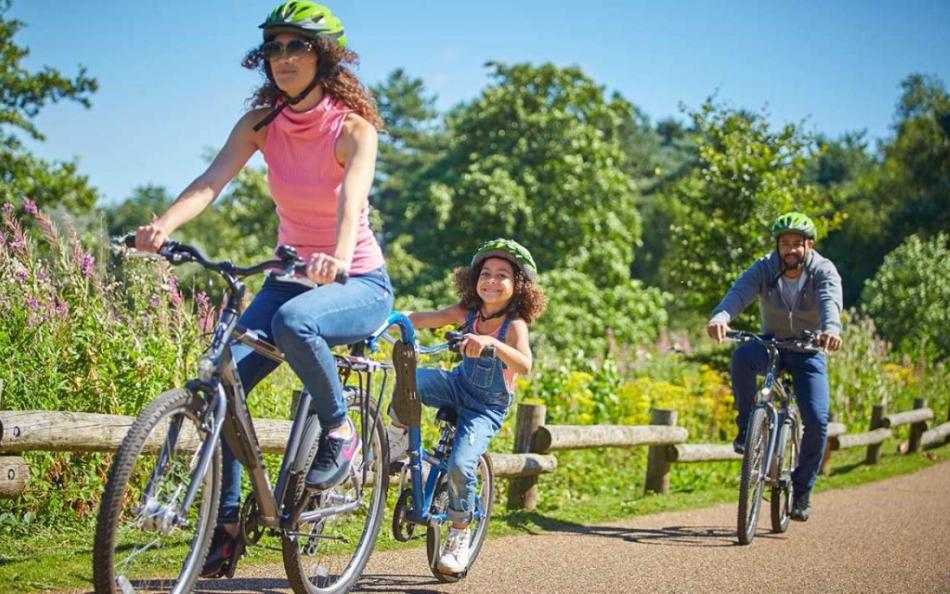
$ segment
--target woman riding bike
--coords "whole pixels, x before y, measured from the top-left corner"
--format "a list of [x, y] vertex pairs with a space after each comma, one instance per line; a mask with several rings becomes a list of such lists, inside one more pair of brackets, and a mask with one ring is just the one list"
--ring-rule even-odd
[[[308, 264], [306, 277], [322, 286], [314, 288], [269, 278], [241, 318], [240, 324], [276, 344], [313, 398], [310, 412], [317, 415], [322, 429], [318, 453], [306, 479], [307, 488], [318, 490], [330, 488], [345, 477], [360, 442], [347, 415], [342, 388], [330, 347], [364, 339], [386, 320], [394, 299], [382, 252], [368, 223], [368, 196], [374, 173], [380, 117], [371, 96], [346, 65], [357, 63], [357, 55], [348, 48], [342, 24], [327, 7], [305, 0], [296, 0], [278, 5], [260, 26], [264, 42], [250, 51], [242, 62], [246, 68], [260, 69], [267, 79], [251, 98], [252, 109], [240, 118], [223, 147], [206, 171], [193, 181], [162, 216], [136, 231], [136, 248], [156, 252], [172, 232], [207, 208], [256, 151], [260, 151], [268, 165], [268, 183], [279, 221], [278, 244], [291, 245]], [[228, 564], [235, 564], [242, 467], [226, 444], [222, 444], [224, 459], [223, 487], [217, 527], [202, 575], [219, 576]], [[232, 349], [246, 394], [278, 365], [242, 345]], [[350, 276], [346, 285], [332, 283], [340, 271]]]

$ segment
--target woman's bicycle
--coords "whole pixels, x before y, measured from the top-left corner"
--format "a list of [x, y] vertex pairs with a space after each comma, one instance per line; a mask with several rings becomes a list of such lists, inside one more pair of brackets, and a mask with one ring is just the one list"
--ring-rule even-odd
[[[397, 326], [401, 339], [393, 341], [393, 362], [396, 372], [396, 385], [393, 397], [393, 409], [400, 420], [409, 427], [408, 463], [401, 466], [400, 477], [401, 490], [393, 511], [392, 532], [396, 540], [405, 542], [413, 538], [417, 526], [426, 526], [427, 555], [430, 571], [439, 581], [454, 582], [464, 578], [468, 571], [456, 574], [441, 573], [437, 567], [441, 547], [450, 523], [447, 516], [449, 463], [456, 432], [457, 412], [450, 408], [440, 408], [436, 414], [440, 435], [437, 445], [430, 451], [423, 449], [421, 426], [421, 402], [415, 389], [415, 374], [418, 354], [433, 354], [447, 350], [457, 351], [464, 335], [459, 332], [446, 332], [446, 342], [432, 347], [423, 347], [416, 344], [415, 332], [410, 320], [402, 313], [394, 312], [383, 326], [366, 341], [369, 347], [375, 351], [379, 338], [389, 339], [389, 330]], [[470, 531], [470, 569], [478, 555], [486, 536], [492, 508], [494, 477], [490, 459], [486, 453], [482, 455], [476, 467], [476, 499]], [[494, 357], [494, 349], [488, 346], [480, 356], [487, 359]]]
[[[289, 282], [309, 282], [299, 278], [306, 268], [291, 246], [278, 247], [275, 258], [243, 269], [228, 262], [211, 262], [195, 247], [169, 240], [156, 255], [175, 265], [193, 262], [220, 275], [227, 285], [219, 318], [208, 349], [198, 363], [197, 377], [181, 388], [162, 393], [140, 412], [115, 455], [100, 508], [95, 538], [93, 564], [95, 592], [159, 591], [181, 593], [192, 590], [208, 552], [218, 510], [222, 476], [221, 437], [249, 473], [252, 492], [242, 506], [238, 542], [229, 564], [231, 576], [238, 556], [268, 531], [281, 539], [283, 558], [290, 585], [298, 593], [335, 593], [347, 591], [361, 574], [375, 543], [384, 511], [388, 479], [388, 445], [378, 405], [391, 367], [365, 358], [352, 350], [349, 356], [337, 358], [348, 409], [363, 442], [347, 479], [332, 489], [314, 493], [305, 489], [304, 478], [316, 454], [320, 431], [318, 420], [308, 413], [311, 396], [304, 391], [296, 404], [292, 426], [274, 488], [271, 484], [230, 347], [238, 342], [275, 361], [284, 360], [278, 349], [252, 331], [238, 326], [245, 289], [243, 277], [265, 272]], [[376, 390], [371, 381], [376, 371], [383, 370], [383, 383]], [[126, 247], [134, 246], [134, 237], [123, 238]]]
[[820, 352], [814, 333], [805, 332], [798, 338], [784, 339], [764, 338], [752, 333], [740, 331], [727, 331], [726, 338], [737, 343], [755, 342], [763, 346], [768, 354], [767, 368], [761, 388], [757, 391], [754, 404], [750, 412], [747, 426], [745, 448], [741, 471], [738, 512], [738, 540], [743, 545], [750, 544], [755, 535], [763, 492], [766, 487], [771, 488], [771, 520], [773, 533], [782, 533], [787, 530], [794, 498], [794, 492], [791, 475], [798, 463], [802, 426], [793, 391], [785, 386], [780, 376], [780, 353], [782, 349], [794, 348], [801, 351]]

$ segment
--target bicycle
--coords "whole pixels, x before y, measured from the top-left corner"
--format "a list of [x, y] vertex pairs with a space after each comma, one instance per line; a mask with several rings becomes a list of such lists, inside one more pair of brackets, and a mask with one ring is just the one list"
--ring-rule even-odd
[[[415, 373], [418, 354], [433, 354], [448, 350], [458, 352], [463, 333], [453, 331], [446, 333], [446, 342], [432, 347], [424, 347], [417, 344], [412, 323], [403, 313], [393, 312], [387, 322], [366, 340], [368, 347], [376, 351], [378, 339], [384, 338], [393, 342], [393, 361], [396, 371], [396, 386], [393, 397], [393, 408], [399, 419], [409, 427], [408, 463], [401, 465], [400, 480], [401, 490], [393, 511], [392, 532], [395, 539], [402, 542], [410, 541], [417, 526], [426, 526], [426, 550], [430, 572], [441, 582], [455, 582], [465, 577], [478, 555], [485, 539], [491, 514], [494, 477], [491, 462], [487, 453], [482, 454], [476, 467], [476, 499], [470, 531], [470, 563], [464, 572], [453, 574], [442, 573], [437, 567], [441, 546], [448, 528], [448, 467], [456, 431], [457, 413], [454, 409], [445, 407], [437, 410], [436, 419], [439, 424], [440, 437], [434, 450], [430, 451], [423, 449], [421, 427], [421, 402], [415, 391]], [[487, 347], [480, 356], [489, 359], [495, 357], [495, 348]], [[400, 330], [400, 340], [394, 340], [387, 334], [393, 326]], [[428, 473], [424, 473], [423, 462], [428, 463]]]
[[800, 337], [788, 339], [763, 338], [753, 333], [729, 330], [726, 334], [727, 339], [737, 343], [756, 342], [764, 347], [768, 354], [767, 370], [761, 388], [757, 391], [754, 404], [749, 414], [740, 479], [738, 511], [738, 538], [741, 545], [750, 544], [755, 536], [763, 491], [767, 484], [771, 489], [770, 503], [772, 532], [783, 533], [788, 529], [794, 496], [791, 474], [798, 463], [802, 426], [793, 391], [785, 387], [780, 375], [780, 351], [789, 347], [810, 352], [821, 352], [812, 332], [803, 332]]
[[[279, 246], [275, 258], [243, 269], [227, 261], [211, 262], [194, 246], [168, 240], [156, 255], [175, 265], [193, 262], [221, 276], [226, 284], [220, 316], [212, 334], [210, 346], [199, 361], [196, 378], [155, 398], [138, 416], [115, 455], [99, 511], [94, 547], [93, 572], [96, 592], [129, 592], [147, 590], [187, 592], [193, 588], [209, 549], [219, 503], [222, 475], [220, 439], [225, 439], [250, 476], [252, 492], [241, 508], [238, 541], [226, 575], [232, 578], [237, 558], [267, 532], [279, 536], [288, 579], [294, 592], [332, 594], [346, 591], [361, 574], [378, 536], [388, 485], [388, 444], [377, 404], [384, 391], [388, 370], [375, 397], [371, 378], [381, 365], [359, 355], [360, 344], [351, 346], [350, 355], [336, 357], [349, 413], [362, 438], [362, 448], [353, 461], [349, 476], [337, 487], [316, 493], [305, 489], [304, 478], [316, 454], [320, 430], [316, 417], [308, 414], [311, 395], [304, 391], [294, 407], [293, 422], [273, 490], [230, 347], [238, 342], [278, 362], [284, 360], [280, 351], [253, 331], [238, 326], [246, 287], [240, 279], [267, 271], [280, 280], [313, 284], [298, 277], [307, 268], [291, 246]], [[134, 237], [128, 235], [115, 245], [134, 248]], [[174, 578], [162, 577], [166, 567], [178, 571]], [[339, 274], [335, 282], [346, 282], [346, 276]]]

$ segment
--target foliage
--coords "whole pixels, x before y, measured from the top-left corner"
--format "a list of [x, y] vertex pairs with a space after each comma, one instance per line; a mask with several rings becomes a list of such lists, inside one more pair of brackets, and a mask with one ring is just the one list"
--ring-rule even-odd
[[22, 202], [25, 196], [39, 204], [60, 204], [74, 210], [87, 210], [94, 204], [97, 195], [85, 176], [78, 175], [76, 163], [51, 163], [37, 158], [26, 151], [18, 137], [6, 128], [10, 127], [24, 133], [33, 140], [44, 140], [43, 136], [31, 121], [47, 104], [69, 99], [89, 108], [89, 95], [97, 90], [97, 81], [89, 77], [82, 66], [75, 78], [68, 78], [47, 65], [39, 73], [28, 72], [20, 62], [29, 55], [29, 50], [16, 44], [14, 37], [24, 24], [19, 20], [3, 18], [12, 5], [12, 0], [0, 0], [0, 101], [0, 195], [0, 202]]
[[828, 225], [818, 188], [803, 181], [805, 166], [813, 151], [812, 143], [795, 125], [787, 124], [777, 131], [771, 130], [764, 117], [730, 109], [707, 101], [699, 110], [691, 114], [693, 125], [692, 135], [697, 146], [698, 162], [687, 175], [672, 183], [663, 193], [672, 202], [669, 253], [663, 265], [666, 286], [677, 293], [678, 301], [694, 309], [710, 312], [730, 285], [757, 256], [772, 246], [768, 231], [771, 220], [780, 213], [789, 210], [804, 211]]
[[947, 359], [950, 355], [950, 335], [946, 334], [950, 323], [950, 250], [948, 234], [940, 233], [926, 242], [914, 234], [888, 255], [874, 277], [865, 286], [863, 300], [869, 314], [874, 318], [884, 337], [894, 342], [900, 351], [913, 355], [921, 352], [932, 358]]

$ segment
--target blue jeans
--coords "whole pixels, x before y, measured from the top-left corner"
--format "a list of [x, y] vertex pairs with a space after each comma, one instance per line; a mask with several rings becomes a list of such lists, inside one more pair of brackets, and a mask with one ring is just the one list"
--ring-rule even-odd
[[[354, 343], [365, 338], [384, 323], [392, 308], [393, 294], [390, 279], [384, 267], [365, 274], [351, 276], [345, 285], [329, 284], [312, 289], [300, 284], [268, 278], [241, 318], [240, 324], [257, 332], [261, 337], [271, 341], [284, 353], [286, 360], [312, 397], [310, 412], [317, 415], [322, 427], [332, 429], [345, 422], [346, 410], [342, 389], [331, 347]], [[223, 439], [222, 448], [224, 466], [221, 500], [218, 517], [219, 523], [238, 521], [241, 485], [241, 466]], [[247, 346], [237, 344], [232, 346], [232, 351], [246, 395], [279, 364], [255, 352]]]
[[470, 523], [475, 509], [476, 483], [475, 470], [480, 457], [486, 452], [491, 439], [499, 430], [509, 410], [513, 396], [505, 387], [501, 363], [499, 359], [481, 358], [465, 358], [462, 364], [447, 372], [439, 369], [421, 368], [417, 370], [417, 391], [423, 404], [437, 408], [448, 407], [458, 412], [457, 427], [449, 463], [448, 482], [448, 493], [449, 499], [447, 517], [453, 522]]
[[[824, 353], [806, 353], [783, 350], [780, 354], [780, 367], [791, 371], [795, 394], [804, 427], [799, 463], [791, 476], [796, 494], [802, 494], [810, 492], [817, 478], [825, 447], [829, 414], [829, 385], [826, 370], [826, 361]], [[741, 431], [745, 429], [756, 391], [756, 376], [766, 373], [768, 354], [764, 347], [756, 343], [744, 343], [734, 350], [731, 368], [732, 384], [736, 408], [738, 412], [736, 422]]]

